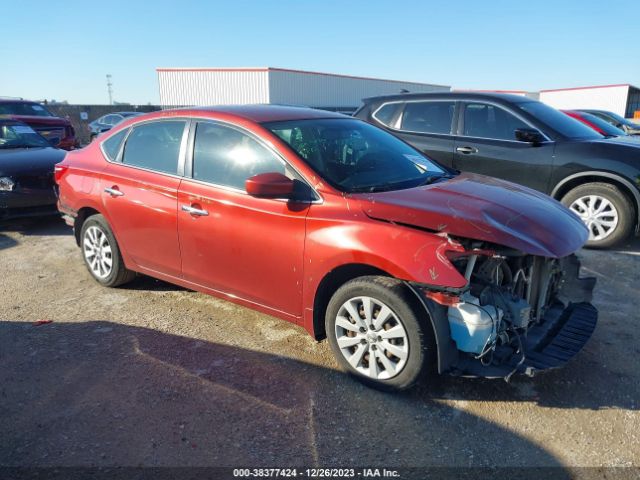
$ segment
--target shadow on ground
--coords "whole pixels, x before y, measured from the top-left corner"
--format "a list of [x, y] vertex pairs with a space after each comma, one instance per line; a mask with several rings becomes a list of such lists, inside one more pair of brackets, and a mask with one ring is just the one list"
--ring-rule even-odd
[[0, 440], [0, 466], [100, 465], [207, 466], [335, 466], [356, 465], [397, 466], [560, 466], [556, 459], [540, 446], [497, 425], [437, 401], [421, 391], [401, 395], [381, 393], [359, 385], [342, 373], [273, 355], [168, 334], [153, 330], [97, 321], [81, 323], [57, 323], [35, 326], [29, 323], [0, 322], [0, 415], [3, 425]]

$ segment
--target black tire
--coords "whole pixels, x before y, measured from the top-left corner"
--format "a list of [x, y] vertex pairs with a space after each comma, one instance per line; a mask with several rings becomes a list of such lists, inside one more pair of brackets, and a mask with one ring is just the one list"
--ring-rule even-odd
[[[118, 245], [113, 233], [106, 220], [101, 214], [95, 214], [86, 219], [82, 226], [80, 238], [81, 250], [84, 263], [88, 270], [96, 281], [102, 285], [108, 287], [116, 287], [127, 283], [131, 281], [136, 277], [136, 273], [126, 268]], [[85, 239], [88, 239], [87, 233], [93, 226], [92, 233], [97, 229], [106, 237], [111, 250], [110, 254], [111, 266], [109, 273], [104, 276], [100, 276], [92, 269], [85, 245]]]
[[595, 195], [603, 198], [609, 201], [618, 213], [618, 223], [608, 235], [600, 239], [596, 239], [592, 238], [594, 232], [590, 232], [590, 237], [585, 246], [593, 248], [609, 248], [621, 242], [629, 237], [635, 225], [634, 214], [634, 208], [631, 201], [620, 189], [613, 185], [606, 183], [595, 182], [581, 185], [570, 190], [560, 201], [569, 208], [578, 199], [591, 195]]
[[[408, 389], [427, 372], [435, 373], [436, 346], [433, 332], [428, 320], [428, 314], [412, 292], [400, 281], [389, 277], [371, 276], [363, 276], [350, 281], [341, 286], [334, 294], [328, 304], [325, 319], [326, 334], [333, 352], [340, 365], [351, 375], [370, 387], [385, 391], [396, 391]], [[337, 316], [346, 302], [357, 297], [370, 297], [376, 301], [381, 302], [390, 309], [404, 328], [408, 342], [408, 356], [402, 368], [393, 377], [386, 379], [375, 379], [359, 371], [348, 362], [338, 344], [336, 329]], [[364, 349], [383, 348], [376, 354], [383, 355], [384, 348], [363, 343]], [[368, 365], [367, 355], [372, 351], [368, 350], [361, 356]], [[382, 360], [375, 365], [384, 368]], [[360, 345], [353, 345], [352, 349], [356, 350]]]

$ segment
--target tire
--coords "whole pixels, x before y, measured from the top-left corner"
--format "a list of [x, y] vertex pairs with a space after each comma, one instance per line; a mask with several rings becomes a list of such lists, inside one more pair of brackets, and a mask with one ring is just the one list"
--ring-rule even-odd
[[626, 239], [630, 235], [635, 224], [633, 205], [627, 196], [615, 186], [605, 183], [597, 183], [583, 184], [569, 191], [560, 201], [581, 217], [589, 229], [589, 238], [585, 246], [595, 248], [606, 248], [611, 247]]
[[[329, 302], [325, 318], [325, 327], [330, 346], [338, 362], [348, 373], [367, 385], [383, 391], [397, 391], [409, 388], [426, 372], [435, 370], [435, 342], [432, 329], [427, 320], [427, 313], [413, 294], [401, 281], [387, 277], [365, 276], [347, 282], [336, 291]], [[363, 313], [365, 304], [372, 306], [369, 317], [375, 323], [381, 314], [385, 316], [381, 324], [367, 325]], [[375, 364], [368, 363], [372, 353], [377, 358]]]
[[85, 265], [95, 280], [102, 285], [108, 287], [116, 287], [129, 282], [135, 278], [136, 273], [125, 267], [118, 245], [112, 231], [104, 217], [97, 213], [86, 219], [82, 226], [80, 240], [82, 255]]

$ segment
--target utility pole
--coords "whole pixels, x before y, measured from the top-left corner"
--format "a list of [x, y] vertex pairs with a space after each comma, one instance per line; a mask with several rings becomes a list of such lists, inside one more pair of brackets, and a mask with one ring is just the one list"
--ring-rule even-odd
[[113, 95], [112, 84], [111, 80], [112, 76], [111, 74], [107, 74], [106, 76], [107, 80], [107, 84], [109, 100], [109, 105], [113, 105]]

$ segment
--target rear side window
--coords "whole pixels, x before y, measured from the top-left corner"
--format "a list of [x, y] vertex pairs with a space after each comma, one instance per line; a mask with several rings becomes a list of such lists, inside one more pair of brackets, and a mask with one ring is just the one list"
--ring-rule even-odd
[[233, 187], [245, 191], [245, 180], [257, 174], [275, 172], [287, 174], [284, 161], [268, 149], [249, 136], [235, 129], [217, 124], [202, 122], [197, 124], [195, 136], [193, 160], [193, 178], [218, 185]]
[[401, 126], [402, 130], [425, 133], [450, 134], [451, 130], [455, 106], [455, 102], [451, 101], [430, 101], [428, 102], [410, 102], [405, 105]]
[[381, 123], [387, 126], [393, 127], [392, 121], [397, 111], [401, 104], [395, 103], [390, 104], [386, 104], [376, 110], [372, 116]]
[[477, 103], [479, 104], [467, 104], [465, 108], [464, 119], [464, 126], [463, 135], [473, 137], [490, 139], [507, 140], [516, 141], [515, 130], [521, 128], [531, 128], [527, 124], [503, 109], [493, 105]]
[[179, 156], [180, 147], [185, 125], [185, 121], [159, 121], [148, 123], [135, 127], [128, 137], [124, 148], [123, 159], [124, 164], [140, 167], [165, 173], [176, 174]]
[[125, 137], [128, 130], [125, 129], [117, 133], [110, 137], [102, 143], [102, 148], [105, 155], [112, 161], [116, 161], [121, 145]]

